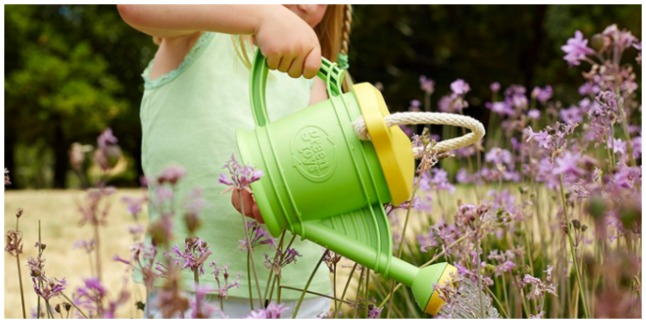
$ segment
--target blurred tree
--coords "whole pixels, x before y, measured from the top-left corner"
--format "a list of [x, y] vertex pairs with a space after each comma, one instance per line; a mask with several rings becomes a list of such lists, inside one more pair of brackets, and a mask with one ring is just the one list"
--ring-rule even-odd
[[383, 93], [391, 111], [400, 111], [408, 109], [410, 100], [423, 98], [423, 93], [420, 89], [419, 76], [424, 74], [436, 82], [432, 106], [444, 95], [450, 93], [449, 84], [459, 78], [463, 79], [471, 85], [471, 93], [467, 96], [471, 106], [465, 113], [486, 119], [488, 115], [483, 107], [485, 101], [491, 98], [489, 83], [500, 82], [503, 88], [513, 84], [524, 85], [529, 92], [535, 86], [553, 85], [556, 95], [575, 97], [580, 77], [577, 69], [569, 69], [563, 58], [564, 54], [560, 49], [578, 28], [588, 37], [603, 30], [606, 26], [615, 23], [621, 28], [630, 30], [641, 39], [641, 11], [639, 5], [421, 5], [389, 6], [355, 5], [353, 27], [350, 46], [350, 71], [357, 82], [381, 82], [384, 86]]
[[[487, 123], [488, 111], [482, 107], [491, 97], [488, 84], [497, 80], [505, 88], [512, 84], [524, 85], [529, 92], [535, 86], [553, 85], [556, 98], [571, 103], [576, 97], [580, 71], [567, 67], [560, 47], [579, 29], [588, 38], [614, 23], [641, 39], [641, 7], [636, 5], [355, 5], [350, 48], [350, 71], [357, 82], [383, 83], [384, 95], [391, 111], [407, 110], [410, 100], [424, 98], [418, 81], [421, 74], [436, 81], [436, 91], [432, 98], [433, 110], [441, 97], [449, 92], [450, 83], [461, 77], [472, 86], [467, 97], [471, 106], [464, 112]], [[132, 158], [140, 175], [140, 149], [141, 131], [138, 108], [143, 90], [141, 74], [156, 50], [151, 38], [131, 28], [121, 20], [115, 6], [77, 5], [6, 5], [5, 13], [5, 166], [13, 171], [18, 166], [52, 174], [53, 180], [24, 179], [21, 172], [12, 172], [13, 183], [19, 187], [64, 187], [69, 168], [68, 151], [73, 142], [96, 145], [96, 136], [106, 127], [111, 127], [125, 153]], [[16, 165], [16, 151], [30, 150], [21, 155], [20, 165]], [[134, 177], [129, 180], [131, 185], [139, 184]]]
[[[53, 152], [53, 187], [65, 187], [66, 176], [69, 169], [68, 151], [72, 143], [78, 141], [96, 145], [96, 137], [104, 128], [112, 126], [123, 147], [137, 157], [139, 126], [136, 107], [141, 97], [140, 84], [140, 73], [149, 58], [141, 58], [147, 52], [139, 50], [151, 43], [150, 38], [132, 31], [121, 20], [114, 6], [37, 6], [9, 5], [5, 8], [5, 101], [6, 127], [5, 166], [11, 169], [15, 168], [15, 152], [17, 143], [28, 146], [35, 145], [37, 149]], [[15, 185], [21, 185], [21, 179], [17, 176]]]

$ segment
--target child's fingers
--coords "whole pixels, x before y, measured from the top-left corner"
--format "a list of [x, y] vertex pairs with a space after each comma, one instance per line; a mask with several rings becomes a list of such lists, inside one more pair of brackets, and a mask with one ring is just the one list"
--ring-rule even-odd
[[288, 75], [293, 78], [297, 78], [303, 75], [304, 69], [304, 65], [305, 55], [299, 55], [293, 60], [291, 65], [287, 71]]
[[307, 56], [304, 63], [303, 68], [303, 73], [304, 77], [308, 78], [313, 78], [317, 73], [320, 68], [321, 64], [321, 53], [319, 47], [315, 47]]
[[246, 216], [254, 219], [260, 223], [264, 223], [260, 212], [254, 199], [252, 194], [246, 190], [241, 190], [237, 188], [234, 188], [232, 194], [232, 203], [235, 209], [239, 212]]
[[296, 57], [297, 59], [297, 55], [293, 54], [290, 53], [283, 56], [278, 67], [278, 70], [282, 72], [288, 72], [288, 71], [293, 64], [293, 63]]
[[279, 55], [271, 55], [263, 54], [266, 58], [267, 66], [271, 69], [277, 69], [279, 65], [281, 62], [281, 56]]
[[254, 203], [252, 207], [252, 210], [253, 218], [255, 218], [258, 223], [264, 224], [264, 221], [256, 203]]

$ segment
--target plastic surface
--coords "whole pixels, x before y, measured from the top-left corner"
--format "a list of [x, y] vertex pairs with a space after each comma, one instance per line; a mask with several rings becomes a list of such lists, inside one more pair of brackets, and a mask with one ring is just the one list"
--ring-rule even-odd
[[[270, 233], [277, 238], [286, 229], [391, 278], [413, 287], [415, 297], [421, 308], [425, 308], [433, 292], [433, 286], [442, 275], [435, 265], [421, 270], [406, 262], [392, 256], [392, 240], [389, 223], [382, 204], [392, 201], [398, 204], [408, 199], [411, 193], [414, 168], [411, 143], [398, 127], [386, 128], [383, 117], [389, 113], [379, 91], [369, 84], [357, 84], [350, 93], [341, 93], [340, 85], [344, 72], [325, 59], [318, 74], [327, 84], [329, 99], [278, 120], [268, 120], [265, 102], [265, 88], [268, 69], [264, 58], [258, 51], [252, 68], [251, 93], [252, 110], [257, 126], [254, 130], [238, 130], [236, 134], [242, 162], [264, 172], [264, 177], [250, 185], [259, 209]], [[361, 141], [355, 133], [352, 122], [361, 116], [365, 119], [372, 141]]]
[[397, 206], [411, 198], [414, 175], [414, 156], [411, 142], [399, 126], [387, 127], [384, 118], [390, 114], [381, 93], [373, 86], [366, 83], [354, 85], [353, 91], [359, 103], [365, 123], [373, 145], [376, 151], [392, 197], [392, 203]]

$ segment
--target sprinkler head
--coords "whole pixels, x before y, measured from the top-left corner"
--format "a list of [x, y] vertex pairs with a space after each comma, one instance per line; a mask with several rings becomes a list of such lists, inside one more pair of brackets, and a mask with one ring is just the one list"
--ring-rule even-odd
[[419, 307], [429, 314], [435, 316], [439, 313], [442, 306], [445, 302], [440, 297], [440, 292], [438, 287], [452, 282], [453, 278], [457, 273], [457, 268], [445, 262], [441, 263], [437, 263], [424, 268], [420, 269], [413, 282], [411, 287], [413, 292], [414, 297]]

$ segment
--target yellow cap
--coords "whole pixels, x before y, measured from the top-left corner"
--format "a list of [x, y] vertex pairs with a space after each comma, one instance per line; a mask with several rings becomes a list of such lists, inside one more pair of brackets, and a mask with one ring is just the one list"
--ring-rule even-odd
[[390, 114], [382, 95], [375, 87], [368, 83], [361, 83], [353, 86], [353, 91], [356, 97], [370, 137], [377, 154], [394, 205], [399, 205], [411, 198], [414, 175], [414, 158], [411, 141], [398, 125], [387, 128], [384, 118]]
[[[439, 289], [434, 290], [428, 303], [426, 307], [425, 312], [430, 314], [436, 317], [445, 301], [440, 298], [440, 293]], [[441, 286], [445, 285], [451, 282], [453, 275], [457, 273], [457, 268], [448, 264], [446, 268], [440, 277], [438, 281], [438, 285]]]

